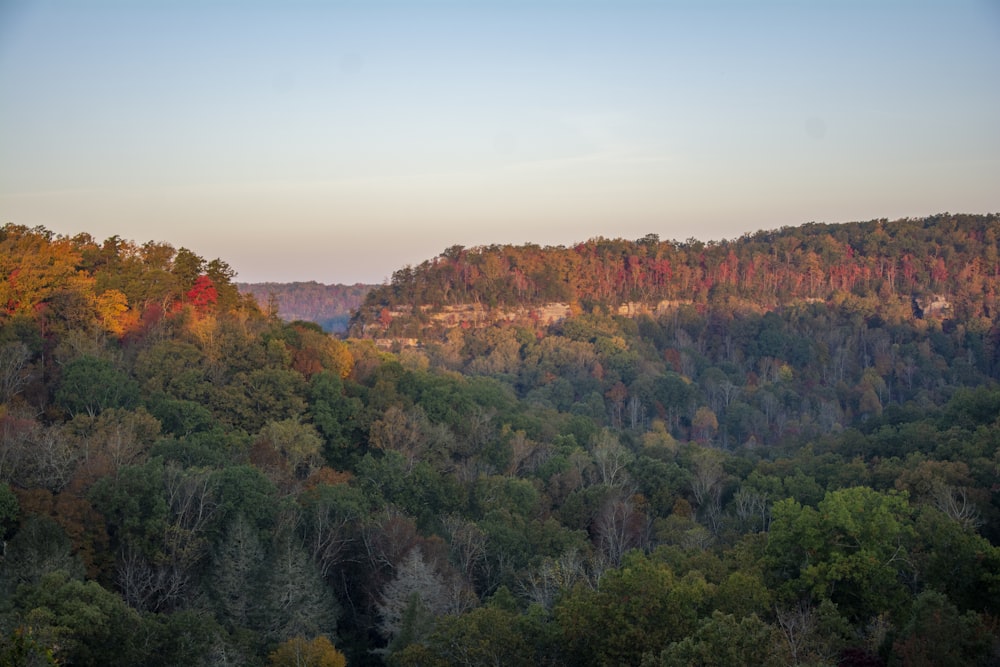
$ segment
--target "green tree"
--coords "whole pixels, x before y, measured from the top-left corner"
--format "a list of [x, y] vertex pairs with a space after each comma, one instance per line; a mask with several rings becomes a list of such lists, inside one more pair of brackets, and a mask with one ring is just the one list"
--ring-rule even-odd
[[[66, 533], [54, 520], [46, 516], [28, 515], [22, 521], [19, 529], [5, 545], [0, 563], [0, 596], [9, 603], [20, 586], [37, 584], [45, 575], [54, 571], [65, 571], [76, 577], [82, 577], [84, 573], [82, 565], [77, 557], [73, 553], [73, 545]], [[0, 611], [7, 605], [0, 601]]]
[[85, 582], [72, 578], [64, 571], [55, 571], [43, 576], [37, 584], [20, 587], [14, 599], [20, 625], [32, 628], [40, 643], [52, 649], [57, 661], [75, 665], [133, 665], [139, 663], [141, 654], [137, 642], [142, 621], [138, 613], [128, 607], [121, 598], [103, 588], [96, 581]]
[[764, 667], [769, 666], [776, 667], [783, 664], [774, 653], [773, 644], [777, 641], [775, 629], [753, 614], [742, 618], [716, 611], [708, 618], [704, 619], [695, 633], [672, 644], [661, 652], [658, 659], [654, 659], [652, 654], [647, 654], [642, 661], [642, 667], [686, 667], [694, 665], [701, 667], [743, 667], [749, 665]]
[[327, 371], [314, 374], [310, 380], [308, 395], [308, 416], [324, 439], [323, 455], [328, 464], [338, 469], [345, 469], [355, 463], [359, 455], [357, 444], [360, 439], [358, 433], [359, 421], [363, 406], [360, 398], [345, 396], [343, 382], [338, 374]]
[[178, 281], [182, 290], [186, 291], [191, 288], [198, 276], [204, 273], [205, 267], [205, 260], [185, 247], [179, 248], [173, 258], [171, 271]]
[[31, 628], [17, 627], [0, 639], [0, 667], [57, 667], [57, 663], [52, 650], [40, 644]]
[[834, 601], [846, 616], [855, 621], [865, 621], [884, 612], [900, 612], [909, 596], [903, 582], [912, 575], [908, 553], [914, 533], [911, 511], [905, 496], [894, 492], [881, 493], [867, 487], [855, 487], [827, 493], [816, 509], [802, 506], [789, 498], [774, 504], [767, 552], [773, 566], [772, 572], [800, 593], [810, 592]]
[[322, 460], [321, 455], [322, 441], [312, 424], [305, 424], [295, 418], [265, 424], [255, 438], [254, 453], [262, 461], [268, 463], [274, 461], [278, 478], [293, 480], [303, 480], [320, 467]]
[[277, 511], [277, 488], [259, 469], [248, 465], [231, 465], [212, 473], [218, 500], [218, 510], [215, 517], [217, 526], [223, 526], [238, 514], [242, 514], [252, 527], [260, 533], [262, 537], [268, 535], [272, 527]]
[[55, 401], [71, 415], [86, 414], [93, 417], [108, 408], [121, 408], [130, 409], [138, 403], [139, 393], [137, 383], [110, 362], [90, 356], [81, 356], [72, 361], [64, 368], [62, 378], [55, 395]]
[[991, 656], [995, 659], [995, 633], [990, 632], [979, 615], [971, 611], [962, 614], [942, 593], [928, 590], [921, 593], [914, 601], [908, 622], [893, 645], [893, 651], [907, 667], [959, 667], [988, 664]]
[[668, 566], [638, 552], [632, 552], [627, 556], [620, 569], [605, 572], [596, 591], [580, 586], [556, 604], [553, 614], [561, 633], [561, 643], [571, 664], [584, 665], [612, 665], [639, 664], [644, 654], [660, 651], [672, 642], [680, 640], [695, 631], [699, 614], [709, 597], [709, 587], [700, 575], [693, 572], [679, 579]]
[[143, 615], [142, 662], [143, 667], [173, 667], [177, 665], [185, 665], [207, 667], [212, 664], [213, 655], [220, 637], [225, 635], [225, 630], [220, 626], [215, 618], [205, 613], [204, 609], [191, 609], [162, 614], [148, 614]]
[[950, 601], [961, 609], [971, 609], [993, 614], [1000, 614], [1000, 548], [994, 545], [971, 529], [934, 508], [924, 506], [919, 512], [915, 523], [916, 541], [911, 557], [923, 585], [947, 595]]
[[104, 477], [97, 482], [90, 491], [89, 498], [97, 510], [104, 516], [113, 545], [118, 550], [133, 550], [151, 559], [163, 553], [163, 537], [168, 526], [170, 509], [164, 494], [164, 468], [162, 460], [154, 459], [143, 465], [123, 466], [116, 477]]
[[434, 664], [473, 667], [485, 666], [504, 667], [530, 667], [537, 664], [536, 655], [536, 646], [531, 643], [532, 637], [525, 619], [519, 613], [490, 606], [483, 606], [461, 615], [445, 616], [438, 620], [437, 628], [420, 644], [411, 644], [405, 649], [392, 656], [392, 663], [401, 667]]

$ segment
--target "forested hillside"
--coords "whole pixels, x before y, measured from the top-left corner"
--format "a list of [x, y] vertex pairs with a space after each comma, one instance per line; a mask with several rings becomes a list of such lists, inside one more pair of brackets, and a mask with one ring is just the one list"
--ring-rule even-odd
[[[815, 224], [751, 234], [730, 242], [662, 241], [654, 234], [635, 241], [598, 238], [570, 247], [509, 246], [450, 247], [436, 258], [394, 273], [390, 284], [373, 289], [355, 320], [355, 331], [380, 326], [397, 336], [427, 324], [427, 314], [443, 306], [474, 303], [493, 308], [564, 302], [584, 311], [637, 303], [651, 306], [687, 303], [735, 308], [745, 304], [768, 309], [798, 301], [870, 300], [881, 316], [903, 316], [931, 305], [938, 296], [948, 303], [949, 316], [962, 321], [995, 318], [998, 306], [1000, 215], [940, 215], [926, 218], [844, 224]], [[424, 307], [409, 317], [396, 317], [415, 305]]]
[[265, 311], [270, 308], [277, 308], [277, 316], [289, 321], [302, 320], [319, 324], [324, 331], [341, 334], [346, 332], [351, 315], [358, 309], [367, 293], [373, 286], [360, 284], [350, 285], [328, 285], [315, 282], [271, 283], [236, 283], [240, 292], [251, 294]]
[[[354, 338], [335, 339], [310, 322], [284, 322], [238, 291], [228, 264], [164, 244], [61, 236], [8, 224], [0, 238], [0, 664], [157, 665], [994, 665], [1000, 661], [1000, 368], [998, 217], [939, 216], [922, 220], [803, 226], [722, 243], [593, 240], [572, 248], [504, 247], [451, 250], [371, 291], [353, 323]], [[566, 318], [538, 315], [552, 303], [565, 303]]]

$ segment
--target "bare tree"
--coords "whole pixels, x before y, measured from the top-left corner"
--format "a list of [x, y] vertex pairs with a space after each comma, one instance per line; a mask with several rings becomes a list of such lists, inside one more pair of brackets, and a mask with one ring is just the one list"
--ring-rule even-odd
[[31, 366], [30, 361], [31, 353], [27, 345], [19, 341], [5, 343], [0, 349], [0, 403], [7, 403], [15, 396], [21, 392], [31, 379]]
[[190, 580], [190, 572], [181, 568], [178, 563], [167, 561], [156, 563], [152, 562], [136, 549], [127, 546], [117, 560], [116, 581], [125, 601], [135, 609], [157, 612], [168, 610], [176, 606], [183, 597]]
[[737, 490], [733, 497], [733, 508], [741, 530], [751, 532], [766, 532], [770, 524], [770, 506], [768, 494], [749, 487], [744, 486]]
[[117, 581], [127, 602], [137, 609], [159, 612], [177, 608], [187, 598], [195, 570], [208, 553], [208, 541], [204, 533], [217, 508], [209, 471], [185, 471], [175, 464], [168, 464], [163, 470], [163, 490], [169, 513], [169, 520], [164, 524], [161, 547], [155, 554], [145, 554], [131, 546], [125, 546], [118, 558]]
[[374, 421], [370, 430], [369, 438], [371, 446], [380, 449], [399, 452], [404, 455], [407, 462], [407, 469], [411, 470], [423, 453], [426, 447], [426, 442], [423, 436], [421, 426], [427, 419], [420, 408], [406, 412], [397, 406], [390, 406], [379, 420]]
[[804, 602], [792, 607], [780, 607], [775, 609], [777, 622], [792, 665], [799, 665], [805, 657], [809, 645], [815, 632], [816, 621], [813, 609]]
[[634, 459], [632, 452], [622, 445], [615, 436], [606, 430], [601, 432], [593, 449], [592, 454], [599, 477], [600, 483], [614, 487], [623, 487], [628, 479], [627, 467]]
[[448, 608], [448, 594], [443, 577], [426, 561], [420, 548], [415, 546], [406, 555], [396, 570], [395, 577], [385, 586], [377, 607], [381, 619], [379, 625], [380, 632], [391, 644], [404, 630], [405, 616], [414, 614], [415, 608], [423, 615], [435, 616], [446, 612]]
[[528, 438], [523, 430], [518, 430], [511, 436], [509, 443], [511, 450], [511, 458], [505, 473], [510, 477], [514, 477], [518, 475], [531, 472], [551, 456], [551, 447]]
[[602, 559], [600, 567], [591, 559], [586, 558], [579, 550], [573, 548], [560, 555], [558, 559], [547, 558], [540, 566], [527, 572], [519, 582], [520, 591], [532, 602], [538, 604], [546, 609], [551, 609], [560, 593], [571, 589], [580, 582], [594, 590], [600, 575], [607, 565]]
[[715, 450], [707, 448], [699, 448], [692, 457], [692, 467], [691, 490], [701, 516], [706, 521], [713, 532], [718, 532], [721, 515], [721, 500], [728, 477], [722, 465], [723, 457], [721, 453]]
[[474, 583], [485, 574], [484, 570], [487, 564], [487, 553], [488, 537], [476, 524], [457, 515], [449, 515], [443, 518], [443, 524], [450, 537], [449, 541], [451, 558], [459, 570], [468, 582]]
[[609, 498], [595, 520], [594, 528], [601, 551], [613, 566], [617, 567], [621, 564], [624, 554], [630, 550], [648, 545], [650, 533], [651, 523], [647, 515], [638, 508], [632, 498], [623, 492], [618, 492]]
[[72, 478], [79, 461], [79, 451], [72, 438], [61, 425], [45, 426], [38, 425], [32, 431], [26, 447], [22, 452], [24, 466], [21, 471], [28, 476], [20, 482], [25, 486], [45, 488], [55, 493], [63, 490]]
[[984, 524], [979, 509], [969, 497], [967, 488], [942, 483], [935, 486], [933, 493], [933, 503], [935, 507], [946, 515], [966, 528], [975, 531]]
[[775, 608], [781, 644], [779, 651], [784, 662], [789, 665], [835, 664], [838, 651], [838, 639], [835, 632], [831, 632], [824, 620], [831, 614], [836, 615], [835, 606], [826, 600], [817, 607], [813, 607], [804, 600], [792, 606]]
[[359, 539], [359, 527], [364, 509], [349, 498], [324, 493], [304, 509], [305, 544], [323, 577], [327, 577], [343, 561], [351, 546]]

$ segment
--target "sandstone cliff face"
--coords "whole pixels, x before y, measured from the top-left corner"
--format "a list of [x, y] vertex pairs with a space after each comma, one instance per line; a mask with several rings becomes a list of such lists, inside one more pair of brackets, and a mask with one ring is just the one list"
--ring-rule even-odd
[[[426, 323], [420, 328], [429, 329], [482, 328], [498, 324], [521, 325], [535, 327], [546, 327], [564, 320], [572, 314], [573, 308], [568, 303], [550, 303], [539, 306], [510, 308], [489, 308], [480, 304], [464, 304], [445, 306], [437, 308], [430, 306], [420, 306], [418, 317]], [[388, 337], [380, 336], [386, 329], [380, 324], [370, 324], [365, 327], [365, 336], [372, 336], [377, 346], [383, 349], [416, 347], [420, 344], [417, 337]], [[412, 306], [405, 306], [389, 310], [386, 314], [389, 321], [415, 318]]]
[[[365, 325], [364, 335], [373, 339], [379, 347], [387, 349], [394, 347], [419, 347], [421, 334], [436, 330], [440, 332], [457, 328], [466, 329], [481, 328], [501, 324], [542, 328], [558, 323], [580, 312], [579, 307], [563, 302], [552, 302], [540, 305], [520, 307], [490, 307], [475, 303], [441, 306], [401, 306], [385, 311], [385, 317], [382, 321]], [[614, 314], [622, 317], [663, 316], [681, 307], [695, 304], [694, 300], [662, 300], [658, 302], [626, 302], [613, 309]], [[913, 299], [913, 316], [917, 318], [940, 319], [950, 316], [953, 304], [944, 296], [932, 295]], [[386, 336], [387, 323], [397, 320], [409, 322], [414, 333], [404, 336]], [[763, 312], [778, 307], [742, 302], [738, 306], [748, 311]], [[801, 303], [822, 303], [823, 299], [807, 298], [794, 301]]]
[[916, 298], [915, 301], [919, 309], [919, 317], [928, 318], [940, 318], [945, 317], [952, 311], [952, 305], [946, 297], [939, 295], [933, 295], [928, 297]]

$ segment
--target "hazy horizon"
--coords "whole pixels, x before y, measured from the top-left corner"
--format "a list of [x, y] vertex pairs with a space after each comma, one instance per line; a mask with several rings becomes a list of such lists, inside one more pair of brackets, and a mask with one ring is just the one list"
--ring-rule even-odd
[[0, 222], [44, 226], [58, 233], [163, 241], [229, 262], [242, 282], [381, 283], [400, 267], [432, 258], [451, 245], [520, 244], [567, 245], [597, 236], [719, 239], [797, 224], [1000, 211], [1000, 86], [1000, 5], [986, 0], [955, 2], [616, 2], [290, 2], [5, 2], [0, 6]]

